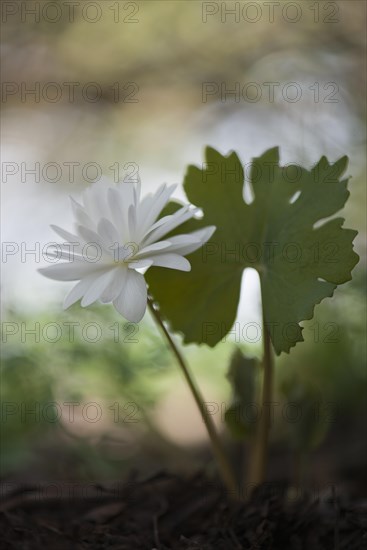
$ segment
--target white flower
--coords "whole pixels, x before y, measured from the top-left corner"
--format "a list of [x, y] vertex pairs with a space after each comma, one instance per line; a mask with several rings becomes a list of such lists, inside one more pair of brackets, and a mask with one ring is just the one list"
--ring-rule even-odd
[[[81, 299], [81, 306], [86, 307], [98, 300], [104, 303], [112, 302], [117, 311], [128, 320], [132, 322], [139, 322], [144, 315], [147, 303], [147, 286], [143, 275], [135, 270], [155, 265], [189, 272], [191, 268], [189, 261], [183, 256], [200, 248], [211, 236], [215, 230], [215, 226], [211, 226], [186, 234], [178, 235], [164, 239], [165, 235], [178, 226], [195, 215], [197, 209], [185, 205], [173, 214], [156, 220], [168, 201], [176, 186], [161, 186], [154, 195], [150, 194], [140, 201], [140, 184], [124, 183], [112, 186], [104, 182], [98, 182], [83, 192], [81, 205], [71, 197], [75, 221], [75, 235], [55, 225], [50, 226], [65, 242], [50, 256], [69, 261], [55, 264], [39, 270], [44, 275], [52, 279], [66, 281], [79, 281], [65, 298], [64, 309]], [[91, 248], [94, 252], [91, 258]]]

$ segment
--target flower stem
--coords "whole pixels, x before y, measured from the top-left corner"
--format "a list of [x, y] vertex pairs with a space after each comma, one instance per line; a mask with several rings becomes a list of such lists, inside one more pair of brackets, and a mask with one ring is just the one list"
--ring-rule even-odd
[[237, 484], [231, 467], [228, 461], [220, 439], [211, 416], [208, 413], [202, 396], [194, 381], [192, 376], [182, 356], [166, 328], [158, 311], [154, 306], [152, 299], [148, 296], [148, 306], [154, 318], [160, 327], [166, 338], [173, 352], [177, 359], [186, 380], [196, 403], [199, 409], [210, 439], [214, 456], [216, 457], [217, 462], [223, 481], [230, 495], [236, 498], [238, 494]]
[[264, 350], [263, 361], [263, 380], [261, 404], [261, 413], [256, 433], [254, 448], [251, 459], [249, 474], [249, 482], [253, 485], [259, 485], [264, 481], [266, 470], [269, 434], [271, 422], [271, 406], [273, 386], [273, 358], [271, 346], [270, 335], [267, 327], [265, 321], [263, 321], [263, 346]]

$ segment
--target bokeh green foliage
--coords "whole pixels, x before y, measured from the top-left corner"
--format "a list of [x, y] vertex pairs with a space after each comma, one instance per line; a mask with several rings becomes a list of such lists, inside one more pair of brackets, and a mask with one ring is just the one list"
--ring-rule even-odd
[[[140, 413], [147, 414], [162, 392], [162, 376], [170, 367], [172, 360], [158, 333], [147, 323], [139, 326], [127, 323], [118, 316], [112, 307], [93, 307], [86, 310], [74, 305], [68, 312], [43, 311], [36, 318], [20, 312], [8, 311], [3, 322], [1, 367], [2, 435], [2, 473], [12, 472], [34, 460], [34, 444], [48, 439], [57, 441], [60, 429], [68, 429], [60, 423], [60, 418], [64, 421], [68, 414], [60, 414], [53, 404], [57, 407], [65, 402], [97, 402], [102, 408], [105, 417], [107, 407], [115, 403], [137, 403]], [[83, 455], [94, 455], [93, 446], [81, 437], [79, 448]], [[11, 323], [11, 331], [17, 326], [17, 333], [13, 335], [7, 334], [7, 326]], [[38, 322], [37, 337], [29, 332], [36, 328]], [[100, 333], [99, 339], [92, 325], [96, 325]], [[112, 409], [109, 413], [110, 419], [115, 418]], [[59, 337], [54, 326], [59, 327]], [[70, 329], [70, 324], [74, 324], [74, 330]], [[138, 418], [143, 421], [142, 414]]]
[[[105, 338], [93, 344], [82, 339], [77, 326], [73, 343], [66, 335], [55, 344], [40, 340], [38, 344], [31, 335], [21, 344], [19, 335], [3, 340], [1, 376], [2, 403], [24, 404], [30, 411], [37, 401], [41, 407], [55, 401], [89, 401], [98, 399], [107, 404], [136, 401], [148, 416], [164, 395], [174, 387], [180, 375], [175, 363], [156, 329], [147, 322], [140, 325], [137, 344], [125, 342], [124, 322], [115, 315], [113, 308], [102, 306], [84, 309], [76, 305], [67, 313], [49, 311], [37, 314], [37, 321], [44, 325], [51, 322], [79, 322], [80, 326], [96, 321], [104, 330]], [[363, 270], [357, 268], [355, 278], [337, 291], [334, 297], [318, 306], [314, 320], [304, 323], [304, 342], [288, 354], [282, 354], [276, 363], [274, 400], [279, 403], [278, 412], [285, 403], [296, 402], [302, 411], [302, 418], [296, 423], [286, 422], [277, 414], [271, 439], [290, 451], [309, 453], [325, 440], [330, 432], [339, 434], [340, 447], [355, 436], [354, 428], [363, 417], [367, 383], [364, 354], [366, 344], [364, 299], [366, 292]], [[93, 479], [119, 475], [134, 464], [134, 459], [127, 461], [122, 450], [110, 456], [107, 440], [102, 438], [98, 446], [83, 436], [59, 440], [63, 429], [58, 422], [32, 422], [32, 415], [23, 423], [19, 412], [2, 419], [2, 475], [15, 474], [37, 465], [40, 459], [40, 448], [61, 447], [58, 453], [65, 452], [71, 462], [69, 469], [76, 477]], [[258, 402], [261, 383], [260, 348], [246, 343], [237, 344], [228, 338], [215, 349], [188, 347], [186, 351], [195, 374], [218, 388], [227, 404], [226, 420], [229, 433], [236, 438], [251, 440], [256, 422], [249, 421], [250, 409], [243, 415], [247, 402]], [[4, 318], [34, 328], [34, 316], [9, 311]], [[117, 321], [121, 329], [121, 342], [113, 342], [114, 333], [107, 328]], [[330, 323], [336, 323], [337, 329], [335, 341], [330, 341]], [[132, 430], [141, 429], [140, 423], [128, 425]], [[316, 403], [320, 403], [320, 417], [315, 416]], [[152, 423], [146, 426], [148, 431], [160, 428]], [[50, 462], [45, 469], [53, 471], [56, 465]], [[48, 417], [52, 419], [52, 410], [48, 410]], [[225, 381], [226, 371], [230, 378]], [[255, 357], [249, 360], [244, 356]]]

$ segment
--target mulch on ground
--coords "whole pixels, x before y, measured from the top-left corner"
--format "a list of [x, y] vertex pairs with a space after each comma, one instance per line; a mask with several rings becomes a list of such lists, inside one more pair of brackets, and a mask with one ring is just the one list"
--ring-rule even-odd
[[285, 486], [266, 484], [258, 488], [249, 499], [234, 502], [221, 487], [202, 473], [189, 477], [162, 473], [143, 481], [133, 481], [117, 486], [63, 484], [63, 491], [58, 484], [33, 487], [12, 487], [4, 496], [1, 507], [0, 522], [2, 549], [39, 550], [45, 548], [55, 550], [109, 549], [128, 550], [305, 550], [367, 550], [367, 501], [349, 502], [347, 498], [331, 494], [316, 498], [303, 492], [290, 499]]

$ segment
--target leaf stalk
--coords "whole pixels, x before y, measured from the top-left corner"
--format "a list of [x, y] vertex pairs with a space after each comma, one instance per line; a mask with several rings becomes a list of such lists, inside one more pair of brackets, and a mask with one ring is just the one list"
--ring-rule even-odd
[[153, 317], [162, 331], [171, 349], [177, 360], [196, 403], [198, 407], [205, 425], [210, 440], [213, 453], [216, 459], [219, 470], [224, 484], [228, 491], [229, 495], [233, 498], [238, 498], [238, 490], [236, 480], [222, 444], [213, 421], [206, 408], [204, 400], [192, 376], [184, 359], [165, 326], [159, 312], [154, 306], [152, 298], [148, 296], [148, 306]]

